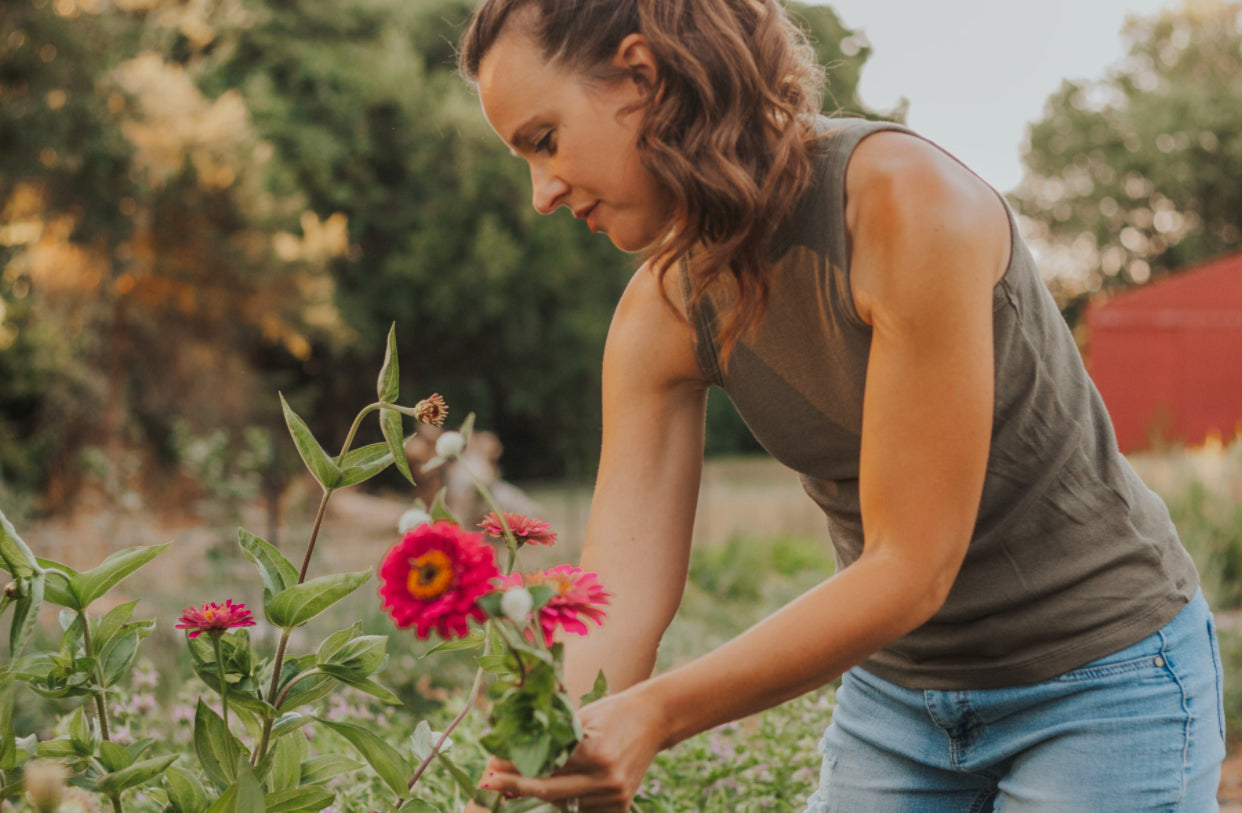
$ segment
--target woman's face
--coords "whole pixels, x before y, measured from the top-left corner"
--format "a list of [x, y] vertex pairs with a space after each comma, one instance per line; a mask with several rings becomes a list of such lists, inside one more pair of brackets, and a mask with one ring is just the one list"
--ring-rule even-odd
[[534, 208], [546, 215], [563, 205], [595, 231], [605, 232], [619, 249], [629, 252], [641, 251], [665, 236], [671, 224], [673, 207], [670, 194], [640, 162], [636, 141], [643, 109], [622, 112], [644, 100], [644, 82], [655, 81], [654, 67], [641, 34], [629, 35], [618, 50], [616, 66], [630, 72], [627, 78], [608, 84], [593, 82], [582, 75], [547, 62], [536, 43], [526, 33], [512, 29], [502, 34], [481, 62], [478, 77], [481, 103], [487, 120], [503, 141], [530, 165]]

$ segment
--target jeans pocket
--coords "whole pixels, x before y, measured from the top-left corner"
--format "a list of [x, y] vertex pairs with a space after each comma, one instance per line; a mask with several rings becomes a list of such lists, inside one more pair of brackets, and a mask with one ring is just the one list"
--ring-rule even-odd
[[1217, 697], [1218, 718], [1222, 740], [1224, 740], [1226, 726], [1224, 708], [1224, 694], [1223, 690], [1224, 672], [1214, 617], [1210, 614], [1207, 619], [1207, 630], [1215, 672]]

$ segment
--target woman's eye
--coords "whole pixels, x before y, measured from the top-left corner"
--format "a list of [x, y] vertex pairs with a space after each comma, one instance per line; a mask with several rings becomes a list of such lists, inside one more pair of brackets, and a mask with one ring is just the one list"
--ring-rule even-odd
[[550, 132], [539, 139], [535, 145], [535, 153], [546, 153], [551, 154], [554, 150], [552, 133]]

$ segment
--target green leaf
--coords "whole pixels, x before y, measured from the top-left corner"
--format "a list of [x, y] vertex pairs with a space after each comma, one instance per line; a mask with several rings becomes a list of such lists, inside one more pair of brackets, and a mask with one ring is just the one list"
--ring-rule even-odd
[[264, 796], [262, 788], [251, 770], [249, 765], [243, 762], [236, 782], [228, 787], [217, 801], [208, 809], [208, 813], [265, 813]]
[[223, 720], [200, 699], [197, 706], [194, 727], [194, 750], [209, 781], [220, 791], [230, 787], [237, 779], [237, 756], [240, 745], [225, 728]]
[[368, 581], [371, 575], [368, 570], [354, 573], [334, 574], [314, 579], [287, 589], [273, 597], [267, 607], [269, 619], [273, 625], [289, 630], [305, 623]]
[[137, 654], [140, 643], [154, 628], [154, 621], [145, 621], [130, 624], [119, 634], [110, 640], [99, 656], [102, 685], [106, 688], [112, 686], [126, 673]]
[[29, 579], [27, 594], [23, 597], [16, 600], [10, 631], [10, 658], [16, 660], [37, 626], [39, 612], [44, 600], [46, 581], [45, 573], [40, 572]]
[[448, 770], [450, 774], [460, 789], [469, 797], [473, 799], [479, 792], [475, 780], [457, 765], [453, 760], [443, 753], [441, 753], [436, 757]]
[[123, 626], [130, 621], [138, 599], [115, 606], [100, 619], [91, 624], [92, 641], [96, 651], [101, 651]]
[[278, 738], [272, 747], [273, 759], [269, 786], [272, 791], [282, 791], [297, 787], [301, 782], [301, 761], [305, 755], [301, 752], [306, 748], [306, 739], [299, 737]]
[[518, 769], [523, 776], [536, 776], [540, 774], [549, 754], [551, 746], [551, 736], [545, 731], [530, 739], [518, 739], [509, 744], [509, 758]]
[[367, 728], [349, 723], [329, 721], [323, 718], [317, 718], [319, 723], [338, 733], [350, 742], [370, 765], [385, 784], [400, 798], [408, 793], [407, 780], [413, 773], [413, 766], [394, 748]]
[[326, 657], [321, 653], [317, 660], [321, 665], [327, 663], [344, 667], [366, 676], [373, 674], [382, 667], [387, 658], [387, 649], [388, 637], [384, 635], [360, 635], [351, 639], [329, 653]]
[[402, 415], [395, 410], [387, 409], [380, 409], [379, 420], [383, 436], [399, 471], [412, 485], [416, 485], [404, 450], [405, 442], [403, 431]]
[[36, 558], [28, 547], [21, 539], [5, 515], [0, 510], [0, 562], [9, 573], [18, 578], [29, 578], [40, 572], [41, 568], [36, 562]]
[[478, 667], [489, 673], [498, 674], [508, 671], [506, 663], [506, 656], [503, 654], [494, 654], [475, 657]]
[[178, 813], [204, 813], [208, 805], [208, 798], [205, 790], [196, 775], [182, 767], [173, 765], [166, 770], [164, 777], [164, 785], [171, 803]]
[[156, 546], [139, 546], [117, 551], [106, 558], [100, 565], [73, 578], [71, 588], [80, 601], [80, 609], [84, 609], [122, 580], [152, 560], [168, 547], [168, 543]]
[[0, 670], [0, 770], [8, 771], [17, 768], [17, 757], [15, 743], [15, 731], [13, 723], [13, 710], [16, 691], [16, 677], [10, 669]]
[[40, 741], [38, 748], [38, 756], [43, 758], [58, 759], [74, 759], [80, 756], [79, 752], [70, 738], [63, 737]]
[[340, 754], [326, 754], [304, 760], [301, 764], [301, 781], [303, 785], [322, 783], [363, 767], [362, 763]]
[[296, 712], [288, 712], [280, 716], [273, 725], [271, 734], [273, 738], [278, 738], [299, 729], [314, 719], [312, 716], [303, 714]]
[[341, 477], [341, 470], [314, 437], [306, 423], [295, 413], [281, 394], [280, 399], [286, 422], [294, 442], [305, 465], [315, 479], [327, 490], [333, 490]]
[[442, 809], [423, 799], [415, 798], [407, 800], [399, 809], [399, 813], [443, 813]]
[[584, 706], [607, 695], [608, 688], [606, 676], [601, 668], [598, 672], [591, 690], [587, 693], [583, 695], [580, 701], [580, 705]]
[[83, 707], [79, 706], [70, 718], [69, 729], [70, 738], [76, 751], [83, 756], [88, 756], [94, 753], [94, 746], [91, 727], [83, 711]]
[[288, 588], [298, 584], [298, 571], [279, 550], [269, 543], [244, 529], [239, 528], [239, 542], [244, 555], [257, 566], [264, 585], [265, 596], [278, 594]]
[[469, 413], [458, 431], [463, 437], [465, 444], [468, 445], [472, 434], [475, 422], [475, 413]]
[[403, 701], [390, 690], [367, 677], [358, 674], [349, 668], [334, 664], [326, 664], [319, 667], [322, 672], [346, 684], [375, 697], [391, 705], [402, 705]]
[[328, 806], [334, 799], [335, 793], [319, 786], [311, 786], [288, 789], [267, 794], [265, 798], [266, 813], [298, 813], [302, 811], [318, 811]]
[[378, 377], [377, 390], [379, 401], [386, 403], [393, 403], [399, 398], [399, 368], [396, 337], [395, 321], [391, 326], [387, 338], [385, 357]]
[[113, 796], [124, 790], [140, 785], [160, 775], [178, 758], [178, 754], [173, 754], [141, 761], [121, 770], [106, 774], [98, 779], [99, 790], [106, 795]]
[[45, 591], [45, 599], [54, 604], [74, 610], [82, 610], [83, 606], [72, 588], [72, 583], [79, 575], [76, 571], [68, 566], [49, 560], [36, 557], [36, 562], [44, 569], [46, 578]]
[[98, 754], [100, 761], [108, 772], [115, 772], [130, 767], [132, 759], [129, 753], [122, 745], [109, 741], [101, 741]]
[[352, 450], [343, 455], [339, 464], [343, 474], [335, 487], [343, 488], [361, 483], [370, 479], [392, 465], [394, 459], [392, 452], [386, 443], [376, 443], [358, 449]]
[[457, 651], [479, 647], [484, 643], [485, 637], [484, 631], [480, 629], [473, 629], [464, 637], [457, 639], [450, 639], [443, 641], [431, 649], [425, 654], [429, 655], [438, 652]]
[[432, 517], [433, 521], [448, 521], [460, 526], [461, 522], [452, 512], [448, 507], [445, 501], [446, 489], [442, 488], [434, 497], [429, 512]]

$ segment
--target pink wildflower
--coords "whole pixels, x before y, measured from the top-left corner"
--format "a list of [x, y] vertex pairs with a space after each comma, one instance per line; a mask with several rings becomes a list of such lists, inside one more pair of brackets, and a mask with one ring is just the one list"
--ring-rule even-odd
[[598, 582], [596, 574], [568, 564], [560, 564], [548, 569], [531, 573], [516, 573], [499, 579], [501, 589], [519, 586], [532, 587], [541, 586], [553, 589], [555, 594], [539, 611], [539, 621], [547, 645], [552, 645], [554, 632], [557, 627], [579, 635], [587, 635], [588, 629], [582, 617], [601, 625], [605, 615], [603, 608], [612, 596]]
[[468, 632], [468, 619], [484, 620], [486, 616], [476, 599], [493, 590], [492, 582], [499, 574], [492, 547], [483, 541], [482, 534], [467, 532], [450, 522], [439, 521], [416, 527], [388, 552], [380, 566], [380, 595], [385, 608], [400, 628], [415, 627], [416, 636], [426, 639], [434, 628], [441, 638], [464, 637]]
[[230, 598], [223, 606], [213, 602], [206, 603], [200, 608], [186, 607], [174, 628], [190, 630], [187, 637], [194, 638], [204, 632], [211, 634], [219, 634], [229, 628], [255, 625], [251, 611], [247, 610], [244, 604], [233, 604]]
[[[504, 512], [503, 517], [509, 528], [518, 540], [519, 544], [530, 544], [551, 545], [555, 543], [557, 536], [546, 522], [536, 518], [514, 513]], [[503, 538], [503, 526], [496, 513], [492, 512], [487, 515], [479, 525], [488, 535], [498, 538]]]

